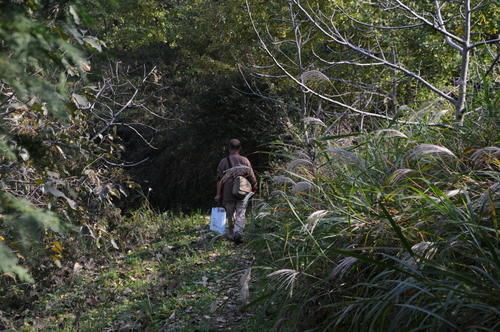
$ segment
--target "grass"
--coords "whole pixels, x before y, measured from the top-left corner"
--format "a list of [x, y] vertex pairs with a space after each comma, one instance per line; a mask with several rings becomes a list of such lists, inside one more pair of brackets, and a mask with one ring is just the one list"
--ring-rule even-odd
[[[86, 331], [126, 329], [152, 331], [209, 331], [233, 329], [238, 330], [261, 330], [258, 325], [246, 321], [253, 316], [247, 311], [240, 311], [241, 305], [238, 300], [239, 280], [243, 270], [249, 266], [253, 258], [248, 250], [220, 238], [214, 238], [214, 234], [208, 231], [208, 218], [202, 215], [178, 217], [167, 215], [157, 215], [142, 211], [135, 214], [133, 223], [146, 225], [154, 215], [155, 229], [163, 229], [155, 238], [151, 235], [142, 235], [152, 241], [114, 255], [104, 262], [90, 260], [78, 262], [81, 267], [65, 266], [52, 277], [51, 287], [39, 290], [35, 301], [19, 315], [12, 314], [9, 327], [16, 330], [31, 331], [47, 330], [58, 331]], [[138, 234], [129, 234], [132, 238]]]
[[490, 154], [478, 163], [468, 155], [497, 150], [479, 145], [492, 139], [478, 127], [468, 134], [418, 127], [400, 127], [388, 136], [376, 132], [357, 135], [357, 144], [338, 146], [330, 134], [317, 129], [309, 134], [307, 144], [300, 141], [301, 132], [295, 145], [289, 144], [280, 147], [283, 155], [288, 155], [288, 162], [282, 163], [275, 177], [270, 180], [269, 199], [261, 203], [257, 210], [257, 220], [262, 226], [252, 243], [257, 259], [255, 269], [260, 269], [260, 315], [271, 315], [275, 329], [287, 331], [324, 331], [335, 330], [344, 331], [495, 330], [499, 328], [499, 232], [496, 216], [500, 196], [494, 186], [500, 180], [497, 155]]

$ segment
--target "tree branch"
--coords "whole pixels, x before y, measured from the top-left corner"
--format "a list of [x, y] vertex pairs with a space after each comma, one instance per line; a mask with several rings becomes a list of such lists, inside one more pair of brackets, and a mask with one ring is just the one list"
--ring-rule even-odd
[[[439, 1], [440, 0], [435, 0], [436, 12], [437, 20], [439, 24], [440, 28], [447, 32], [447, 30], [444, 21], [442, 17], [441, 9], [442, 7]], [[459, 51], [460, 52], [462, 52], [462, 47], [455, 43], [449, 36], [445, 35], [445, 39], [448, 44]]]
[[[443, 124], [433, 123], [429, 123], [427, 124], [418, 122], [397, 120], [391, 117], [375, 113], [365, 112], [346, 104], [340, 102], [330, 98], [312, 89], [295, 77], [285, 69], [281, 63], [277, 60], [269, 49], [267, 45], [262, 38], [255, 24], [252, 14], [250, 6], [247, 0], [246, 0], [246, 4], [252, 26], [262, 46], [265, 51], [273, 61], [277, 67], [281, 70], [293, 81], [307, 92], [308, 92], [318, 97], [323, 100], [327, 101], [338, 106], [345, 108], [355, 113], [363, 115], [396, 122], [398, 123], [412, 125], [424, 125], [451, 128], [451, 127]], [[297, 0], [292, 0], [295, 2]]]
[[332, 22], [332, 28], [336, 30], [329, 32], [313, 18], [309, 12], [302, 7], [299, 0], [293, 0], [300, 9], [316, 27], [328, 37], [340, 44], [348, 47], [353, 50], [396, 70], [400, 71], [409, 76], [420, 82], [437, 94], [442, 97], [453, 103], [457, 102], [451, 97], [417, 74], [399, 65], [390, 62], [380, 57], [375, 55], [371, 52], [361, 47], [355, 45], [350, 42], [343, 36], [340, 33]]
[[469, 49], [473, 49], [474, 48], [482, 45], [498, 43], [500, 42], [500, 38], [498, 38], [496, 39], [488, 40], [475, 43], [469, 46]]
[[455, 35], [448, 32], [447, 30], [443, 29], [427, 19], [403, 3], [399, 0], [395, 0], [398, 5], [404, 10], [409, 13], [414, 17], [418, 19], [435, 30], [448, 37], [462, 44], [464, 42], [462, 39]]

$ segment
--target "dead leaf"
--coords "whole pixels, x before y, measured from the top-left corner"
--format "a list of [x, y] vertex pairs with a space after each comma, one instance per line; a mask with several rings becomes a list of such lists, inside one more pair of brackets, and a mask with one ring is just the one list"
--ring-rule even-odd
[[112, 245], [115, 249], [119, 250], [119, 248], [115, 240], [111, 238], [110, 241]]
[[76, 261], [73, 267], [73, 272], [76, 274], [80, 272], [83, 268], [83, 266], [77, 262]]
[[218, 307], [217, 301], [215, 301], [211, 304], [210, 309], [210, 313], [214, 313], [217, 309]]
[[245, 270], [245, 271], [240, 280], [240, 292], [239, 297], [241, 302], [246, 303], [247, 303], [249, 296], [249, 284], [251, 277], [251, 267], [250, 267]]
[[50, 184], [48, 183], [44, 185], [43, 190], [45, 192], [49, 193], [58, 198], [64, 198], [72, 209], [76, 209], [77, 205], [76, 202], [67, 197], [65, 194]]

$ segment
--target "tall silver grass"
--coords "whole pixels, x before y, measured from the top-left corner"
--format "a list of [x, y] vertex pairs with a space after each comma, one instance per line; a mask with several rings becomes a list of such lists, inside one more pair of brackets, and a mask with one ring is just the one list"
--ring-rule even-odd
[[431, 155], [456, 157], [454, 153], [447, 148], [442, 146], [431, 144], [420, 144], [408, 152], [407, 157], [410, 160], [417, 160], [425, 156]]
[[[500, 290], [499, 236], [496, 218], [500, 200], [500, 184], [498, 172], [477, 170], [473, 167], [496, 157], [497, 149], [490, 147], [478, 150], [467, 160], [460, 151], [467, 151], [460, 133], [442, 132], [425, 128], [408, 127], [376, 132], [375, 137], [399, 137], [404, 139], [375, 139], [373, 134], [359, 135], [355, 152], [337, 147], [341, 138], [334, 142], [310, 139], [321, 149], [305, 152], [297, 147], [290, 147], [289, 154], [311, 162], [314, 154], [314, 165], [322, 165], [306, 176], [285, 169], [287, 177], [275, 182], [284, 186], [279, 194], [269, 199], [268, 211], [276, 208], [281, 210], [263, 219], [269, 230], [255, 239], [256, 256], [263, 269], [275, 271], [266, 275], [277, 281], [271, 284], [267, 277], [263, 285], [268, 293], [268, 309], [280, 305], [279, 320], [283, 330], [348, 331], [411, 331], [500, 330], [500, 302], [497, 295]], [[417, 162], [423, 160], [442, 160], [440, 164]], [[411, 161], [411, 168], [397, 167]], [[301, 195], [288, 193], [288, 184], [293, 186], [292, 191]], [[456, 154], [445, 146], [453, 146]], [[300, 149], [302, 156], [295, 154]]]

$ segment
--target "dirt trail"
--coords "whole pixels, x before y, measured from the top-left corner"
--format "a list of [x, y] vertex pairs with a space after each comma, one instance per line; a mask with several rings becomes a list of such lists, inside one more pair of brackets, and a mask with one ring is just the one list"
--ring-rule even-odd
[[251, 315], [248, 311], [241, 310], [242, 304], [240, 297], [249, 290], [241, 285], [242, 277], [251, 265], [253, 258], [251, 252], [242, 245], [237, 245], [209, 231], [206, 216], [194, 216], [168, 223], [168, 232], [158, 234], [157, 239], [133, 249], [128, 249], [101, 260], [88, 259], [77, 262], [67, 262], [44, 287], [32, 292], [32, 300], [22, 311], [0, 312], [1, 321], [8, 328], [15, 330], [25, 329], [37, 331], [49, 330], [56, 331], [242, 331]]
[[[204, 314], [196, 319], [206, 322], [210, 330], [225, 331], [240, 331], [240, 323], [244, 320], [252, 316], [252, 314], [245, 310], [244, 305], [248, 296], [248, 292], [249, 282], [251, 278], [251, 267], [253, 259], [251, 251], [245, 248], [244, 245], [236, 245], [226, 239], [222, 236], [210, 232], [207, 227], [202, 227], [195, 230], [199, 235], [199, 240], [192, 242], [190, 249], [196, 250], [199, 254], [208, 256], [211, 263], [215, 265], [224, 265], [227, 269], [220, 271], [212, 271], [207, 268], [205, 278], [202, 279], [202, 283], [206, 282], [207, 287], [211, 288], [217, 295], [215, 300], [211, 302], [209, 307], [203, 306]], [[180, 327], [180, 324], [166, 322], [163, 331], [191, 329], [187, 326]], [[222, 246], [228, 246], [229, 252], [225, 255], [220, 255], [215, 248]]]

